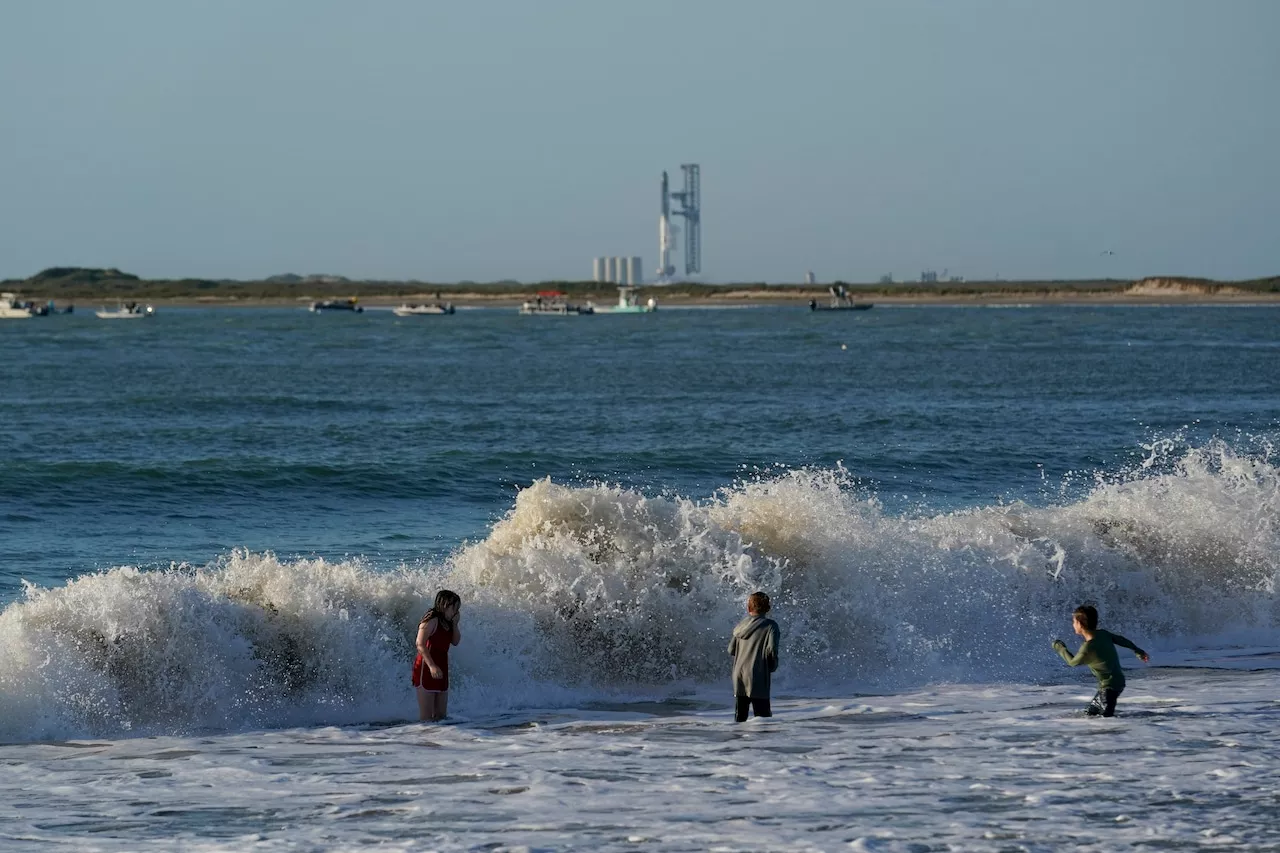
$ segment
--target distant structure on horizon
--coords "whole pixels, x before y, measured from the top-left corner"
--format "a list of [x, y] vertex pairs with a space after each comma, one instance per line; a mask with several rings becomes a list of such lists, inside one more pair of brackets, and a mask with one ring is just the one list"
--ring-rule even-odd
[[638, 256], [620, 257], [597, 257], [593, 259], [593, 281], [597, 283], [611, 283], [623, 286], [638, 286], [644, 283], [642, 259]]
[[[669, 191], [669, 180], [667, 171], [662, 172], [659, 230], [659, 263], [656, 280], [661, 283], [672, 281], [676, 269], [671, 262], [671, 254], [675, 249], [675, 230], [671, 223], [671, 216], [680, 216], [685, 218], [684, 275], [689, 276], [701, 273], [700, 192], [700, 168], [698, 164], [681, 164], [684, 175], [683, 191], [673, 192]], [[672, 212], [670, 202], [673, 198], [680, 203], [680, 208]]]
[[814, 271], [808, 271], [805, 275], [805, 285], [812, 285], [816, 284], [816, 277]]

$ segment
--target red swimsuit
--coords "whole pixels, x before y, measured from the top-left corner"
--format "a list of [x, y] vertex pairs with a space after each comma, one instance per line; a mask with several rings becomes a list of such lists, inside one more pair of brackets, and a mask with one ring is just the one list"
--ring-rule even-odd
[[446, 629], [442, 620], [437, 617], [435, 630], [427, 639], [427, 647], [432, 659], [442, 671], [443, 678], [438, 679], [434, 678], [421, 653], [416, 656], [413, 667], [412, 683], [429, 691], [441, 692], [449, 690], [449, 680], [448, 651], [451, 644], [453, 633], [452, 627]]

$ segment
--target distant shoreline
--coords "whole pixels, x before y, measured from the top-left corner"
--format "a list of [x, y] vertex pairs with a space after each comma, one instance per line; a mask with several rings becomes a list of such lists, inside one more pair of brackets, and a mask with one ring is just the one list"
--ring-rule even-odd
[[[558, 281], [525, 284], [517, 282], [436, 284], [423, 282], [355, 281], [333, 276], [300, 277], [288, 276], [256, 281], [182, 279], [178, 280], [145, 280], [113, 268], [50, 268], [28, 279], [0, 281], [0, 290], [17, 292], [23, 299], [87, 305], [140, 301], [159, 305], [218, 307], [308, 306], [314, 300], [354, 297], [369, 307], [390, 307], [404, 303], [450, 302], [459, 307], [513, 307], [545, 290], [563, 292], [571, 302], [591, 301], [600, 308], [617, 302], [617, 286], [603, 283]], [[1280, 276], [1236, 282], [1169, 276], [1130, 280], [980, 281], [968, 282], [844, 284], [853, 301], [887, 305], [1103, 305], [1280, 304]], [[807, 305], [811, 301], [825, 303], [831, 298], [826, 285], [765, 284], [752, 282], [721, 284], [679, 282], [668, 285], [639, 285], [635, 294], [641, 302], [653, 297], [660, 305], [687, 306]]]
[[[1149, 305], [1153, 306], [1200, 305], [1280, 305], [1280, 293], [1254, 293], [1234, 295], [1187, 294], [1179, 295], [1073, 294], [1069, 293], [1021, 294], [1016, 295], [979, 293], [968, 296], [921, 295], [867, 297], [864, 301], [880, 306], [994, 306]], [[817, 296], [782, 296], [773, 292], [749, 291], [718, 297], [671, 295], [664, 297], [660, 291], [646, 293], [645, 298], [653, 296], [660, 307], [730, 307], [805, 306]], [[307, 309], [313, 300], [309, 298], [202, 299], [166, 297], [144, 300], [157, 306], [223, 308], [292, 307]], [[452, 303], [456, 308], [518, 308], [525, 299], [507, 295], [495, 296], [462, 292], [458, 294], [442, 294], [441, 300]], [[434, 301], [434, 292], [409, 298], [377, 296], [359, 297], [359, 304], [371, 309], [390, 309], [401, 304]], [[591, 299], [597, 308], [610, 307], [613, 300]], [[108, 303], [100, 299], [83, 299], [84, 304]]]

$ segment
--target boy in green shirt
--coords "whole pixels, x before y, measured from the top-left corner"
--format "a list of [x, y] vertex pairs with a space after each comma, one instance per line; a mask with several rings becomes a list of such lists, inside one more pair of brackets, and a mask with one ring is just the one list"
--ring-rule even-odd
[[1117, 645], [1132, 649], [1143, 662], [1150, 660], [1148, 654], [1126, 638], [1097, 628], [1097, 609], [1084, 604], [1073, 612], [1073, 631], [1086, 641], [1073, 657], [1061, 639], [1054, 640], [1052, 645], [1068, 665], [1075, 666], [1082, 664], [1088, 665], [1097, 679], [1098, 690], [1086, 711], [1089, 716], [1114, 717], [1116, 701], [1126, 685], [1116, 649]]

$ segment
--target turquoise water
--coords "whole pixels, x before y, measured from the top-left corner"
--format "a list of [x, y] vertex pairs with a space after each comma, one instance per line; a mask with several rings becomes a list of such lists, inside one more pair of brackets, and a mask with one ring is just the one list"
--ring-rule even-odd
[[543, 477], [574, 486], [599, 482], [700, 501], [733, 484], [792, 469], [844, 467], [848, 481], [896, 512], [944, 511], [1021, 500], [1040, 505], [1082, 494], [1098, 480], [1138, 470], [1161, 439], [1174, 448], [1200, 448], [1216, 437], [1244, 457], [1268, 460], [1280, 425], [1280, 309], [1272, 307], [1045, 307], [1023, 308], [880, 307], [859, 315], [813, 314], [802, 309], [664, 310], [649, 316], [522, 318], [512, 310], [472, 310], [449, 317], [395, 318], [388, 312], [322, 317], [297, 309], [162, 309], [154, 319], [110, 324], [85, 313], [0, 325], [0, 601], [17, 596], [21, 578], [46, 586], [112, 566], [204, 565], [239, 549], [335, 559], [356, 556], [382, 568], [440, 560], [466, 540], [480, 540], [512, 506], [517, 490]]

